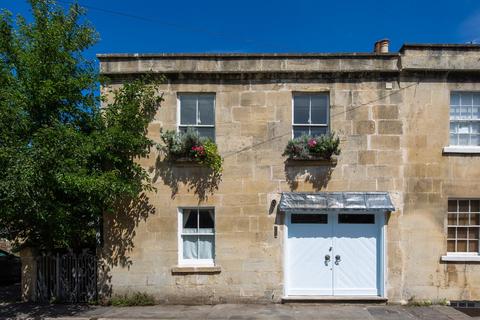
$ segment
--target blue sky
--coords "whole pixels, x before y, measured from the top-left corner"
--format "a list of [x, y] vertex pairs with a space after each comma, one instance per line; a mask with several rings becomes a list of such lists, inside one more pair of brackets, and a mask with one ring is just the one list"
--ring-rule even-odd
[[[419, 0], [383, 1], [363, 0], [321, 1], [299, 0], [293, 1], [247, 0], [235, 1], [221, 0], [186, 1], [136, 0], [78, 0], [80, 4], [87, 7], [87, 17], [100, 33], [101, 41], [86, 54], [93, 57], [95, 53], [144, 52], [371, 52], [374, 41], [385, 37], [391, 40], [391, 50], [397, 51], [403, 43], [463, 43], [471, 41], [480, 42], [480, 0], [448, 0], [425, 1]], [[2, 0], [2, 6], [13, 12], [28, 16], [29, 8], [26, 0]], [[69, 0], [62, 0], [64, 7]]]

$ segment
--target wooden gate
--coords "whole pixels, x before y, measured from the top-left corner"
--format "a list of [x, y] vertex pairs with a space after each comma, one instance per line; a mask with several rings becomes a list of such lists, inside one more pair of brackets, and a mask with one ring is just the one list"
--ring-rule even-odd
[[97, 299], [97, 261], [95, 255], [85, 253], [79, 254], [67, 253], [69, 254], [45, 255], [36, 258], [37, 273], [36, 292], [37, 301], [42, 302], [58, 301], [72, 303], [80, 303], [93, 301]]

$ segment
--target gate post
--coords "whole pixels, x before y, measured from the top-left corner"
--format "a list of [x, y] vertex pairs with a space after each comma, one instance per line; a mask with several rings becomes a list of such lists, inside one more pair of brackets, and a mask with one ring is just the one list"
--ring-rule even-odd
[[55, 278], [56, 292], [55, 290], [56, 298], [56, 299], [60, 300], [62, 299], [61, 295], [61, 291], [60, 284], [61, 284], [60, 279], [60, 256], [58, 252], [57, 251], [56, 258], [55, 263], [56, 263], [55, 267], [56, 271]]
[[21, 293], [22, 301], [36, 301], [37, 270], [36, 257], [35, 253], [33, 248], [25, 248], [20, 251], [20, 255], [22, 267], [21, 271]]

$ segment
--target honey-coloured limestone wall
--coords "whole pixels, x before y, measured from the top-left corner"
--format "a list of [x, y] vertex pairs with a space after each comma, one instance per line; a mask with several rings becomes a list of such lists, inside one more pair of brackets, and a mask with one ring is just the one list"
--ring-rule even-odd
[[[446, 217], [448, 197], [480, 198], [480, 158], [473, 155], [445, 155], [441, 149], [449, 144], [449, 104], [451, 91], [480, 91], [480, 80], [477, 74], [464, 74], [457, 76], [440, 72], [417, 73], [404, 71], [344, 74], [327, 72], [285, 73], [259, 71], [259, 75], [223, 73], [178, 75], [169, 69], [168, 81], [159, 87], [165, 99], [149, 130], [149, 134], [156, 142], [160, 142], [160, 130], [175, 129], [177, 124], [177, 95], [186, 92], [215, 92], [216, 100], [215, 122], [217, 147], [224, 160], [222, 179], [211, 189], [203, 167], [167, 164], [157, 150], [152, 150], [150, 157], [139, 161], [151, 174], [156, 191], [148, 194], [149, 209], [127, 217], [118, 215], [107, 216], [105, 220], [104, 278], [108, 292], [115, 294], [137, 291], [150, 293], [160, 302], [171, 303], [279, 302], [283, 294], [283, 215], [271, 205], [285, 191], [388, 191], [397, 209], [388, 215], [387, 234], [387, 296], [390, 302], [405, 302], [411, 299], [432, 299], [471, 300], [480, 299], [480, 265], [469, 263], [447, 263], [439, 260], [446, 252]], [[292, 133], [292, 95], [296, 92], [327, 92], [330, 98], [330, 127], [341, 138], [341, 154], [335, 162], [290, 164], [281, 154]], [[178, 207], [206, 206], [215, 208], [215, 263], [219, 268], [211, 273], [207, 271], [175, 272], [178, 262]], [[113, 75], [113, 87], [121, 85], [123, 77]], [[122, 64], [112, 66], [111, 60], [109, 66], [121, 75]], [[195, 69], [206, 69], [200, 61]], [[392, 84], [392, 89], [387, 89], [386, 83]]]

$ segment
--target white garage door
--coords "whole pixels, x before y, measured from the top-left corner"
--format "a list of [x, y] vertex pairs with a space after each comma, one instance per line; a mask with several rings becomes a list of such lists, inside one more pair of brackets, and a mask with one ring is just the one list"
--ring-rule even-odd
[[288, 213], [287, 218], [287, 229], [285, 265], [286, 295], [290, 296], [301, 295], [373, 296], [380, 296], [383, 278], [383, 260], [381, 255], [383, 251], [382, 238], [382, 229], [384, 222], [384, 213], [363, 213], [359, 214], [343, 213], [328, 213], [304, 214]]

